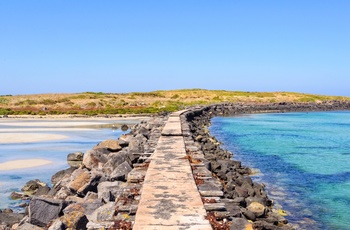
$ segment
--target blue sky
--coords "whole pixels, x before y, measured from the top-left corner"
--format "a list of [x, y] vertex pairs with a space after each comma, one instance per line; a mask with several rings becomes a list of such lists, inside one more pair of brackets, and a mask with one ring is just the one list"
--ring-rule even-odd
[[168, 89], [196, 88], [253, 91], [285, 91], [350, 96], [350, 0], [234, 0], [226, 1], [190, 0], [104, 1], [38, 0], [32, 1], [0, 0], [0, 95], [9, 94], [57, 93], [93, 91], [114, 93]]

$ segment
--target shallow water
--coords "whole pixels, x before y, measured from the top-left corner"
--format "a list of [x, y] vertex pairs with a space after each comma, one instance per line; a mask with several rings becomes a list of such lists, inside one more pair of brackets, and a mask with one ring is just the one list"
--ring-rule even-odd
[[[90, 125], [78, 126], [76, 124], [66, 129], [60, 129], [59, 125], [47, 127], [40, 126], [35, 122], [31, 125], [27, 125], [28, 121], [23, 121], [24, 126], [20, 127], [22, 133], [26, 133], [26, 129], [39, 128], [43, 131], [37, 131], [36, 133], [42, 132], [47, 133], [66, 135], [67, 139], [52, 141], [46, 141], [26, 143], [4, 144], [0, 144], [0, 162], [16, 160], [37, 158], [49, 160], [55, 163], [33, 168], [10, 170], [6, 171], [0, 171], [0, 209], [9, 207], [19, 211], [16, 206], [24, 201], [15, 201], [10, 199], [10, 195], [12, 191], [19, 191], [27, 181], [34, 179], [39, 179], [50, 184], [51, 176], [58, 171], [69, 167], [66, 160], [67, 154], [78, 151], [85, 152], [90, 149], [98, 143], [104, 140], [111, 139], [117, 139], [121, 134], [126, 133], [116, 128], [112, 125], [116, 122], [111, 121], [105, 122], [111, 124]], [[1, 126], [0, 133], [3, 128], [7, 133], [9, 129], [17, 130], [18, 126], [12, 126], [6, 123], [6, 126]], [[130, 121], [124, 123], [135, 123], [138, 121]], [[86, 123], [86, 119], [82, 122]]]
[[350, 112], [314, 112], [308, 113], [257, 114], [232, 117], [217, 117], [212, 119], [211, 134], [223, 143], [223, 147], [234, 153], [234, 158], [242, 161], [244, 165], [258, 169], [262, 172], [252, 178], [267, 185], [267, 190], [271, 198], [277, 202], [276, 207], [281, 207], [289, 212], [288, 220], [300, 229], [349, 229], [348, 223], [350, 219], [350, 164]]

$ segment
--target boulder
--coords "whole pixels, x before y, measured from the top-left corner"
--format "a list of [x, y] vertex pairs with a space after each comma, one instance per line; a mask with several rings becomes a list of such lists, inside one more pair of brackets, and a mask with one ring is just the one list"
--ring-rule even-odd
[[80, 152], [74, 152], [76, 153], [71, 153], [67, 155], [67, 161], [68, 165], [74, 168], [79, 168], [82, 163], [84, 153]]
[[61, 217], [60, 219], [66, 229], [76, 229], [83, 230], [87, 229], [86, 224], [87, 226], [88, 220], [85, 214], [81, 212], [77, 211], [73, 211], [71, 212], [70, 212]]
[[257, 217], [261, 217], [265, 215], [266, 209], [264, 205], [257, 202], [252, 202], [247, 208], [250, 212], [255, 213], [253, 214]]
[[104, 148], [111, 152], [117, 152], [121, 150], [122, 148], [119, 144], [118, 140], [114, 140], [110, 139], [108, 140], [104, 140], [106, 141], [101, 142], [94, 147], [93, 150], [100, 149], [100, 148]]
[[[250, 225], [248, 221], [246, 219], [242, 218], [233, 218], [231, 222], [230, 229], [231, 230], [248, 230], [247, 225]], [[252, 229], [251, 227], [250, 229]]]
[[0, 212], [0, 224], [3, 223], [4, 223], [8, 226], [12, 226], [13, 224], [18, 223], [23, 219], [24, 215], [25, 214], [13, 213], [6, 213], [2, 212], [1, 214]]
[[65, 226], [60, 219], [56, 219], [51, 225], [48, 229], [49, 230], [64, 230], [66, 229]]
[[50, 192], [51, 188], [47, 186], [42, 186], [38, 188], [34, 194], [35, 195], [37, 196], [46, 195]]
[[69, 178], [73, 172], [73, 171], [77, 169], [72, 167], [71, 168], [67, 168], [69, 169], [62, 170], [56, 173], [52, 176], [51, 181], [54, 187], [54, 185], [55, 185], [60, 181], [65, 178]]
[[71, 181], [68, 185], [68, 188], [72, 191], [80, 195], [86, 195], [87, 192], [91, 191], [95, 192], [99, 181], [101, 177], [102, 176], [92, 173], [85, 169], [78, 169], [73, 172], [73, 173], [71, 177]]
[[35, 197], [30, 201], [29, 208], [29, 222], [40, 227], [44, 227], [51, 221], [58, 218], [61, 214], [63, 209], [67, 206], [66, 202], [62, 200], [49, 199], [40, 197]]
[[104, 164], [108, 161], [108, 157], [107, 157], [110, 152], [105, 148], [98, 148], [93, 150], [89, 150], [84, 154], [83, 161], [83, 165], [87, 168], [91, 170], [93, 168], [97, 168], [101, 163], [102, 165]]
[[32, 194], [36, 192], [37, 191], [39, 187], [46, 186], [46, 184], [45, 183], [40, 181], [41, 180], [35, 179], [37, 180], [31, 180], [26, 183], [21, 190], [22, 191], [28, 194]]
[[124, 161], [123, 163], [116, 167], [114, 171], [112, 172], [110, 176], [111, 180], [113, 180], [126, 181], [128, 173], [132, 171], [132, 168], [127, 161]]
[[98, 186], [97, 188], [98, 192], [98, 197], [99, 199], [103, 199], [106, 202], [115, 201], [115, 199], [119, 197], [122, 194], [123, 190], [124, 189], [120, 187], [125, 183], [118, 181], [113, 182], [109, 182], [105, 181], [107, 182], [101, 182]]
[[118, 144], [122, 147], [127, 147], [129, 144], [131, 137], [131, 135], [125, 134], [124, 134], [120, 136], [118, 140]]
[[112, 153], [108, 155], [109, 160], [105, 163], [102, 169], [104, 173], [109, 174], [110, 174], [121, 164], [126, 161], [127, 162], [131, 165], [131, 161], [127, 152], [123, 151], [116, 153]]
[[114, 202], [110, 202], [100, 207], [96, 210], [93, 213], [89, 219], [90, 221], [99, 223], [104, 222], [113, 222], [114, 219], [113, 219], [115, 212], [115, 206]]
[[130, 139], [128, 150], [130, 154], [134, 154], [135, 153], [139, 154], [144, 152], [143, 144], [147, 139], [142, 135], [138, 135], [136, 136], [131, 138], [131, 141]]
[[74, 152], [76, 153], [71, 153], [67, 155], [67, 161], [82, 161], [83, 159], [84, 153], [80, 152]]

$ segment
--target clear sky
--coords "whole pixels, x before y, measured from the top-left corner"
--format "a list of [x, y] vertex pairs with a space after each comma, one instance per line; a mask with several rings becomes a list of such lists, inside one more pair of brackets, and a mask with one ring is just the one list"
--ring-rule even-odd
[[82, 0], [0, 0], [0, 95], [13, 94], [83, 92], [87, 91], [116, 93], [165, 89], [199, 88], [250, 91], [285, 91], [350, 96], [350, 0], [228, 0], [213, 1], [205, 0], [109, 0], [100, 1]]

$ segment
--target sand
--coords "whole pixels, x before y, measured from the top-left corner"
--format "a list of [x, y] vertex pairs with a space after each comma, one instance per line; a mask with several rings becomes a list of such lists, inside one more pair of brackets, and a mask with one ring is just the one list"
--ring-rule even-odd
[[0, 163], [0, 171], [8, 170], [21, 169], [28, 168], [37, 167], [53, 163], [53, 162], [48, 160], [42, 159], [26, 159], [22, 160], [17, 160], [9, 161], [2, 163]]
[[35, 142], [53, 140], [59, 140], [67, 138], [67, 136], [58, 134], [35, 133], [34, 133], [0, 133], [0, 144], [5, 144], [22, 143]]

